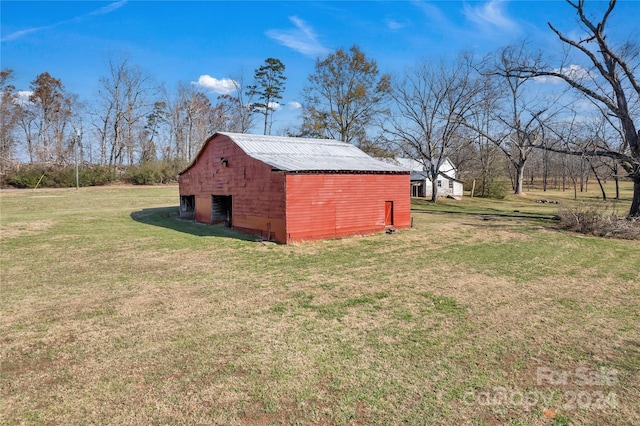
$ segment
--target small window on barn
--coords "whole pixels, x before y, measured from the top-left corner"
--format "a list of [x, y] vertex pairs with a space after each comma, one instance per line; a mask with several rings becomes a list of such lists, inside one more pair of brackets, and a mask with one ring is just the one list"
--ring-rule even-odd
[[443, 180], [439, 179], [437, 181], [437, 187], [440, 188], [442, 187], [442, 181]]
[[449, 182], [449, 189], [452, 190], [453, 190], [454, 186], [454, 184], [453, 180], [450, 179]]
[[195, 210], [195, 195], [184, 195], [180, 197], [180, 217], [193, 219]]

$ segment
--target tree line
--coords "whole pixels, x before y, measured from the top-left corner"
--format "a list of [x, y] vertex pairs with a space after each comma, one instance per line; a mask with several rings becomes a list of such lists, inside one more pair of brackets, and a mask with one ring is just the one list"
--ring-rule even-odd
[[[630, 216], [640, 216], [640, 157], [639, 132], [640, 84], [636, 76], [640, 62], [640, 48], [636, 42], [607, 38], [608, 23], [617, 1], [611, 0], [597, 19], [583, 1], [569, 1], [566, 6], [575, 13], [583, 34], [570, 36], [549, 23], [549, 27], [564, 47], [564, 54], [556, 57], [531, 49], [526, 41], [503, 47], [482, 58], [463, 51], [455, 59], [423, 60], [396, 77], [381, 72], [375, 60], [369, 58], [356, 46], [341, 48], [318, 60], [302, 93], [301, 124], [284, 130], [287, 136], [331, 138], [354, 144], [375, 156], [406, 156], [422, 162], [432, 179], [438, 174], [437, 166], [448, 156], [459, 167], [463, 178], [477, 179], [480, 195], [489, 195], [506, 180], [516, 195], [534, 180], [541, 180], [544, 187], [582, 188], [595, 178], [605, 196], [603, 181], [628, 177], [635, 183]], [[0, 71], [1, 106], [0, 151], [2, 169], [9, 165], [19, 144], [27, 152], [29, 161], [67, 165], [77, 159], [113, 168], [160, 160], [190, 162], [204, 141], [216, 131], [247, 133], [254, 128], [258, 115], [263, 115], [262, 131], [268, 135], [286, 85], [285, 66], [279, 59], [269, 58], [254, 72], [252, 85], [242, 74], [232, 79], [233, 91], [213, 99], [195, 85], [180, 84], [172, 95], [129, 59], [110, 59], [106, 75], [99, 79], [98, 99], [88, 105], [66, 91], [61, 81], [45, 72], [32, 81], [28, 99], [21, 98], [11, 82], [13, 70]], [[438, 199], [434, 184], [433, 200]]]
[[44, 71], [31, 82], [27, 98], [22, 96], [11, 83], [13, 71], [9, 69], [0, 70], [0, 86], [2, 97], [2, 112], [0, 152], [3, 168], [12, 161], [19, 144], [26, 152], [29, 163], [48, 163], [66, 166], [75, 160], [76, 150], [84, 161], [115, 167], [157, 160], [173, 160], [190, 161], [206, 138], [216, 131], [224, 131], [246, 133], [253, 126], [256, 114], [264, 114], [266, 134], [271, 116], [284, 89], [284, 66], [278, 59], [268, 58], [255, 74], [256, 84], [245, 87], [243, 77], [233, 80], [235, 95], [220, 95], [213, 102], [204, 91], [185, 83], [179, 84], [173, 97], [138, 66], [131, 64], [128, 58], [116, 59], [111, 57], [106, 75], [100, 78], [97, 99], [89, 105], [81, 102], [76, 95], [67, 92], [61, 80]]

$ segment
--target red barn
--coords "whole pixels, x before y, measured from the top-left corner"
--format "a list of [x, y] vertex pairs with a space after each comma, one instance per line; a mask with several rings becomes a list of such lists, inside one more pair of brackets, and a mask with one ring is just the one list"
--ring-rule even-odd
[[224, 223], [236, 229], [282, 243], [323, 239], [381, 232], [388, 227], [405, 228], [410, 227], [410, 173], [404, 169], [372, 158], [353, 145], [333, 140], [310, 139], [227, 133], [216, 133], [207, 140], [192, 162], [179, 176], [180, 208], [181, 216], [193, 218], [202, 223]]

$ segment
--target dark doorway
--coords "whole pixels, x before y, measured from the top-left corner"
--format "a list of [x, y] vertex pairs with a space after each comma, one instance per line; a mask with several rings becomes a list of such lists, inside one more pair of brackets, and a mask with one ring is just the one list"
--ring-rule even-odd
[[412, 193], [411, 196], [414, 197], [424, 197], [424, 187], [422, 183], [423, 182], [416, 181], [412, 181], [411, 186]]
[[212, 195], [212, 206], [211, 211], [213, 224], [224, 224], [227, 226], [232, 226], [232, 196]]
[[193, 219], [195, 211], [195, 195], [185, 195], [180, 197], [180, 217], [187, 219]]

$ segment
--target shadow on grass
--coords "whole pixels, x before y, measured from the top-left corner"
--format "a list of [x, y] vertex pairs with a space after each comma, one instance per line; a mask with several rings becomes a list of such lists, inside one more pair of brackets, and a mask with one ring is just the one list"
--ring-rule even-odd
[[161, 227], [197, 236], [208, 237], [216, 237], [231, 238], [246, 241], [257, 241], [257, 237], [253, 235], [244, 233], [230, 228], [223, 225], [211, 225], [203, 224], [190, 220], [186, 220], [179, 218], [178, 206], [171, 207], [147, 208], [131, 213], [130, 217], [137, 222], [149, 225]]
[[518, 211], [508, 212], [498, 209], [488, 209], [481, 211], [464, 211], [440, 209], [441, 210], [428, 210], [412, 208], [411, 211], [412, 214], [454, 214], [463, 216], [476, 217], [488, 220], [492, 218], [500, 217], [503, 218], [526, 219], [534, 219], [551, 221], [556, 219], [556, 215], [548, 213], [522, 212]]

